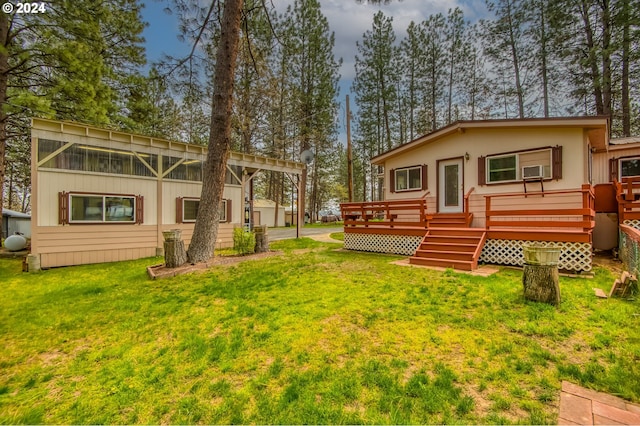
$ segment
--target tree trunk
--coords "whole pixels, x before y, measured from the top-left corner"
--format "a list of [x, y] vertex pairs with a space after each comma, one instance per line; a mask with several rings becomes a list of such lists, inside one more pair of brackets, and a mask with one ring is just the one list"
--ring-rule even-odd
[[227, 159], [230, 151], [231, 119], [233, 97], [234, 79], [243, 4], [243, 0], [225, 0], [221, 26], [221, 34], [216, 56], [210, 133], [207, 158], [204, 165], [202, 193], [193, 235], [188, 252], [189, 261], [193, 263], [205, 262], [213, 256], [215, 244], [217, 239], [220, 213], [220, 206], [223, 192]]
[[524, 96], [520, 73], [520, 64], [516, 41], [514, 33], [514, 24], [512, 18], [512, 13], [509, 2], [508, 13], [509, 35], [509, 42], [511, 50], [512, 62], [514, 70], [515, 81], [518, 104], [519, 118], [525, 118], [524, 103]]
[[612, 103], [612, 81], [611, 58], [611, 12], [609, 0], [604, 0], [600, 3], [602, 8], [602, 79], [603, 113], [605, 115], [611, 117], [612, 113], [611, 109]]
[[[0, 13], [0, 219], [2, 216], [4, 187], [5, 167], [5, 153], [7, 134], [7, 115], [4, 111], [3, 105], [5, 105], [7, 98], [8, 73], [9, 69], [8, 60], [9, 29], [8, 14], [3, 13]], [[2, 245], [2, 239], [3, 237], [2, 228], [0, 225], [0, 248]]]
[[623, 28], [622, 53], [622, 60], [621, 93], [622, 115], [622, 136], [627, 137], [631, 136], [631, 122], [630, 91], [629, 73], [630, 51], [630, 30], [629, 13], [630, 9], [629, 0], [623, 0], [621, 7], [622, 7], [622, 16], [621, 20]]
[[543, 111], [545, 119], [549, 117], [549, 92], [548, 69], [547, 61], [548, 57], [545, 10], [547, 6], [545, 1], [541, 1], [538, 5], [540, 9], [540, 39], [541, 45], [540, 49], [541, 65], [541, 71], [543, 95]]
[[524, 264], [523, 277], [524, 297], [528, 300], [552, 304], [556, 306], [560, 304], [560, 293], [558, 268], [554, 265], [532, 265]]
[[586, 0], [582, 0], [580, 4], [580, 13], [583, 20], [586, 40], [586, 49], [588, 53], [587, 61], [591, 74], [590, 76], [593, 90], [593, 94], [596, 107], [596, 114], [600, 115], [604, 115], [604, 110], [602, 88], [602, 83], [600, 80], [600, 74], [597, 63], [593, 28], [592, 27], [589, 15], [589, 7]]

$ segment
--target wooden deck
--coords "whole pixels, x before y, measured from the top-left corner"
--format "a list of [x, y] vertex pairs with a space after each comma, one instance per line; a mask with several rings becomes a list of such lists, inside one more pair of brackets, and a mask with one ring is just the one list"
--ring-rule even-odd
[[[487, 239], [502, 239], [538, 241], [592, 242], [592, 231], [595, 225], [594, 191], [590, 185], [585, 185], [580, 189], [575, 190], [485, 195], [486, 205], [485, 210], [486, 228], [473, 228], [487, 232]], [[342, 203], [341, 207], [345, 233], [392, 235], [407, 235], [424, 236], [429, 229], [440, 226], [451, 227], [451, 222], [446, 223], [454, 215], [428, 211], [426, 202], [423, 198], [402, 200], [370, 202]], [[540, 198], [540, 209], [516, 209], [500, 207], [498, 200], [511, 199], [517, 204], [517, 200], [536, 197]], [[580, 203], [567, 208], [544, 208], [544, 201], [576, 195], [580, 195]], [[471, 220], [471, 214], [465, 211], [459, 214], [468, 227]], [[640, 202], [638, 202], [638, 217], [640, 220]], [[443, 218], [448, 218], [443, 222], [437, 222]]]
[[[470, 227], [472, 216], [465, 202], [465, 212], [451, 214], [428, 211], [425, 198], [419, 199], [341, 204], [341, 209], [344, 220], [345, 244], [346, 249], [387, 252], [394, 252], [390, 247], [402, 247], [396, 254], [405, 254], [407, 247], [411, 247], [410, 263], [415, 264], [470, 270], [477, 268], [480, 257], [484, 257], [483, 246], [492, 242], [486, 253], [492, 252], [491, 262], [514, 264], [514, 251], [518, 251], [523, 241], [553, 242], [566, 244], [577, 243], [582, 246], [574, 256], [584, 259], [589, 258], [579, 268], [591, 269], [590, 256], [595, 216], [594, 192], [590, 185], [584, 185], [580, 189], [561, 191], [495, 194], [485, 196], [485, 227]], [[536, 197], [536, 209], [525, 209], [522, 205], [532, 205], [531, 197]], [[406, 238], [406, 243], [398, 243], [398, 239]]]
[[616, 188], [616, 199], [618, 203], [618, 217], [619, 223], [623, 224], [626, 221], [640, 221], [640, 177], [634, 177], [630, 178], [622, 178], [621, 182], [616, 181], [614, 184]]

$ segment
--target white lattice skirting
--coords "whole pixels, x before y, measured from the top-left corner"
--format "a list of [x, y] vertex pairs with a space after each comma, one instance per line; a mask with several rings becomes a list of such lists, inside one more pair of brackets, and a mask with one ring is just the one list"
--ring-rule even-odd
[[640, 220], [624, 220], [623, 224], [631, 227], [640, 230]]
[[418, 236], [392, 235], [372, 234], [363, 234], [345, 233], [344, 238], [344, 248], [350, 250], [397, 254], [409, 256], [413, 255], [419, 246], [424, 237]]
[[522, 247], [524, 243], [533, 243], [545, 246], [561, 245], [561, 252], [558, 265], [559, 269], [574, 271], [590, 271], [592, 268], [592, 246], [588, 243], [564, 242], [547, 242], [515, 240], [487, 239], [479, 260], [486, 263], [521, 266], [524, 264], [524, 259]]

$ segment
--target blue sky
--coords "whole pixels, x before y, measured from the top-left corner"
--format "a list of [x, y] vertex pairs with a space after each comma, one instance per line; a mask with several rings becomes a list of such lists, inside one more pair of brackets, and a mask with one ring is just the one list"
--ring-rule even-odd
[[[344, 105], [345, 95], [349, 93], [354, 73], [354, 59], [357, 51], [356, 42], [361, 40], [364, 33], [372, 27], [373, 15], [380, 9], [388, 16], [392, 16], [394, 29], [399, 41], [403, 36], [406, 29], [411, 21], [420, 22], [432, 14], [440, 12], [446, 14], [448, 10], [457, 6], [462, 9], [467, 20], [474, 22], [487, 15], [485, 0], [397, 0], [385, 5], [375, 6], [367, 4], [359, 4], [354, 0], [320, 0], [323, 12], [329, 22], [331, 29], [335, 34], [336, 43], [334, 51], [337, 58], [342, 58], [340, 89], [341, 116], [344, 117]], [[192, 47], [178, 40], [178, 21], [176, 16], [166, 14], [163, 9], [170, 4], [168, 0], [144, 0], [143, 19], [149, 24], [144, 33], [146, 43], [148, 63], [152, 63], [161, 59], [164, 53], [177, 57], [187, 54]], [[287, 5], [292, 4], [294, 0], [272, 0], [278, 11], [284, 11]], [[346, 139], [344, 119], [340, 118], [340, 140]], [[354, 109], [353, 95], [350, 108]]]

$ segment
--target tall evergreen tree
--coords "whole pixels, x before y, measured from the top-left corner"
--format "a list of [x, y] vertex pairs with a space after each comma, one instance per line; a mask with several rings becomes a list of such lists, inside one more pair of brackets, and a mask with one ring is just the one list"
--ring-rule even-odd
[[444, 106], [443, 97], [447, 79], [447, 59], [445, 37], [446, 22], [444, 16], [440, 13], [429, 16], [427, 20], [422, 23], [424, 29], [423, 33], [425, 38], [423, 42], [426, 50], [425, 67], [426, 76], [425, 85], [423, 89], [424, 97], [423, 103], [426, 107], [424, 111], [424, 118], [428, 121], [429, 125], [428, 130], [432, 131], [438, 128], [443, 121], [438, 118]]
[[[369, 158], [393, 147], [400, 143], [397, 118], [394, 113], [398, 100], [399, 67], [398, 50], [395, 45], [395, 34], [393, 30], [391, 17], [387, 17], [380, 11], [374, 15], [372, 29], [365, 32], [361, 43], [357, 43], [358, 54], [355, 62], [356, 74], [352, 87], [359, 112], [356, 120], [354, 144], [364, 144], [357, 151], [368, 154]], [[374, 171], [371, 167], [364, 179], [370, 181], [371, 197], [375, 197]]]
[[308, 196], [312, 219], [316, 219], [316, 214], [326, 200], [328, 179], [334, 162], [331, 157], [335, 152], [336, 135], [337, 131], [335, 121], [338, 107], [336, 100], [338, 93], [339, 68], [340, 62], [335, 59], [333, 52], [335, 41], [334, 33], [330, 32], [328, 21], [322, 13], [319, 0], [296, 0], [285, 15], [285, 25], [288, 29], [285, 44], [291, 49], [290, 66], [291, 70], [289, 82], [294, 106], [294, 116], [299, 132], [297, 136], [301, 143], [300, 150], [314, 149], [315, 159], [308, 177], [310, 189]]
[[[527, 85], [524, 79], [529, 59], [524, 33], [527, 20], [524, 0], [498, 0], [494, 1], [487, 1], [487, 8], [496, 15], [494, 20], [483, 21], [484, 33], [484, 44], [485, 54], [498, 70], [501, 80], [498, 84], [506, 89], [501, 92], [508, 98], [512, 93], [517, 106], [517, 117], [522, 118], [526, 117], [525, 105]], [[505, 99], [504, 103], [509, 103], [510, 99]]]

